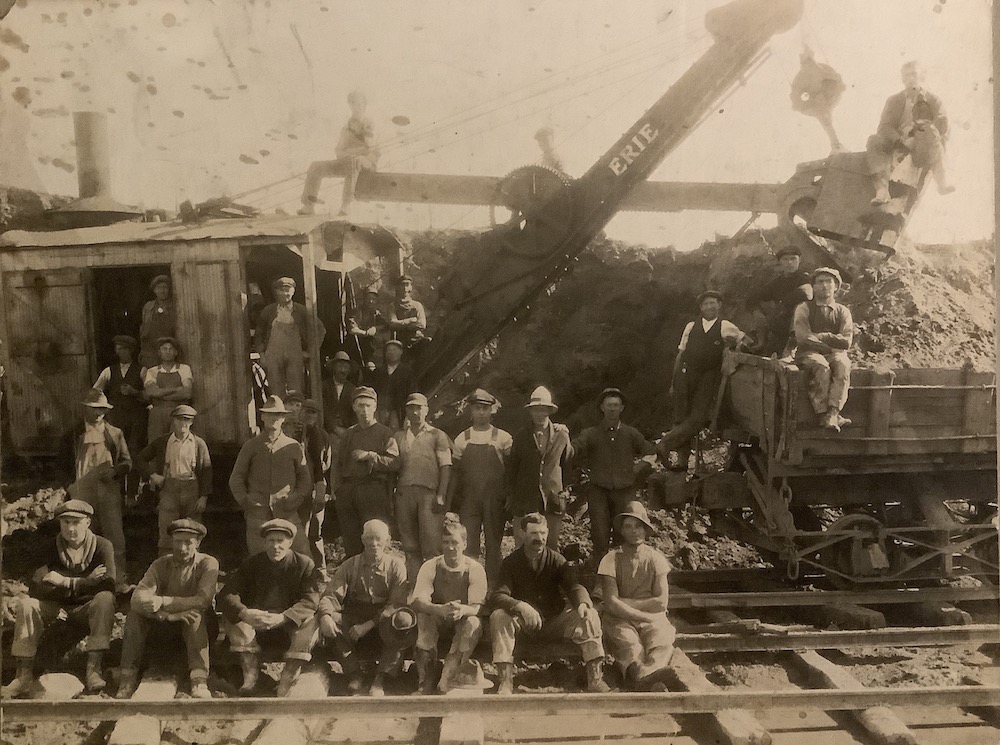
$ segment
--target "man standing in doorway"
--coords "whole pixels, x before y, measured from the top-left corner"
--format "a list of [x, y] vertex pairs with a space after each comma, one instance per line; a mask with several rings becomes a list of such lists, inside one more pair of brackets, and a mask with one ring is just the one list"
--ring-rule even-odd
[[308, 312], [305, 306], [292, 300], [297, 286], [293, 278], [281, 277], [272, 284], [275, 301], [262, 309], [258, 318], [258, 326], [254, 338], [256, 347], [267, 376], [268, 388], [271, 394], [283, 398], [291, 391], [304, 391], [304, 354], [308, 347]]
[[[105, 393], [112, 408], [107, 414], [107, 421], [122, 430], [131, 453], [138, 453], [145, 444], [147, 425], [147, 404], [144, 393], [145, 370], [135, 359], [139, 343], [131, 336], [117, 335], [113, 339], [117, 363], [103, 369], [93, 387]], [[138, 493], [139, 479], [137, 474], [131, 471], [126, 480], [126, 496], [133, 499]]]

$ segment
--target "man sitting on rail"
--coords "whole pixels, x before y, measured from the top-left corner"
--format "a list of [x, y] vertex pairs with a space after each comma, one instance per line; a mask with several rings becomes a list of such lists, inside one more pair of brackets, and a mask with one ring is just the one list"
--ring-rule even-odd
[[155, 627], [179, 625], [186, 649], [191, 682], [191, 696], [195, 698], [212, 698], [207, 683], [209, 668], [209, 640], [208, 617], [215, 612], [212, 608], [219, 572], [219, 564], [217, 559], [198, 550], [207, 532], [205, 525], [187, 518], [172, 521], [167, 528], [173, 552], [154, 561], [134, 591], [125, 625], [120, 667], [121, 675], [116, 698], [127, 699], [134, 695], [138, 682], [139, 666], [144, 653], [149, 632]]
[[713, 404], [721, 381], [721, 365], [724, 346], [735, 347], [743, 337], [743, 333], [732, 323], [719, 317], [722, 305], [722, 294], [713, 290], [707, 290], [698, 296], [700, 318], [687, 324], [682, 334], [671, 380], [670, 394], [673, 400], [675, 426], [660, 440], [659, 447], [665, 463], [670, 450], [678, 451], [677, 469], [686, 471], [690, 454], [690, 443], [693, 437], [710, 422]]
[[812, 272], [813, 300], [799, 304], [795, 310], [793, 326], [797, 346], [795, 362], [806, 371], [809, 377], [808, 389], [811, 402], [820, 420], [821, 427], [839, 432], [843, 426], [851, 423], [840, 414], [847, 400], [850, 383], [851, 363], [847, 353], [853, 341], [853, 321], [851, 312], [847, 307], [836, 302], [835, 297], [843, 282], [838, 269], [822, 267]]
[[78, 499], [72, 499], [58, 506], [56, 513], [59, 523], [59, 533], [50, 547], [43, 564], [34, 574], [29, 584], [29, 595], [21, 597], [17, 605], [11, 655], [17, 662], [17, 675], [14, 681], [2, 688], [4, 698], [16, 698], [28, 695], [34, 686], [33, 666], [39, 640], [46, 625], [59, 618], [66, 618], [75, 625], [86, 625], [90, 631], [86, 639], [87, 659], [85, 685], [87, 692], [96, 693], [107, 685], [102, 673], [102, 656], [109, 646], [114, 618], [114, 595], [116, 570], [114, 549], [108, 540], [94, 534], [90, 528], [95, 509], [88, 503]]
[[660, 683], [652, 679], [667, 666], [673, 653], [673, 644], [676, 632], [666, 616], [668, 593], [667, 576], [671, 568], [666, 557], [646, 542], [655, 531], [641, 502], [632, 500], [616, 518], [618, 532], [622, 538], [622, 545], [606, 554], [599, 566], [598, 573], [603, 598], [602, 621], [604, 634], [616, 663], [620, 666], [626, 687], [631, 690], [649, 690]]
[[311, 659], [311, 651], [318, 637], [316, 614], [322, 578], [311, 558], [291, 549], [298, 527], [285, 519], [273, 519], [260, 526], [260, 533], [265, 543], [265, 550], [249, 557], [228, 579], [218, 598], [232, 652], [239, 654], [243, 675], [242, 693], [247, 694], [255, 688], [259, 673], [260, 641], [286, 645], [285, 664], [277, 689], [278, 696], [287, 696], [303, 664]]
[[403, 651], [412, 646], [414, 640], [415, 616], [406, 606], [408, 587], [405, 563], [401, 556], [387, 552], [390, 542], [390, 532], [387, 523], [376, 519], [365, 522], [362, 533], [363, 552], [348, 558], [336, 569], [320, 600], [317, 615], [320, 632], [325, 639], [332, 641], [336, 657], [348, 679], [348, 689], [353, 695], [361, 690], [361, 667], [356, 650], [359, 642], [376, 630], [381, 641], [377, 670], [369, 689], [369, 696], [384, 696], [384, 676], [396, 671], [400, 664]]
[[442, 555], [425, 562], [420, 568], [413, 585], [410, 601], [411, 606], [417, 613], [418, 636], [416, 646], [416, 659], [420, 693], [427, 694], [434, 692], [434, 682], [430, 669], [436, 665], [439, 637], [442, 631], [451, 631], [452, 640], [438, 686], [442, 692], [447, 692], [455, 684], [456, 676], [470, 665], [470, 658], [481, 636], [481, 624], [478, 614], [487, 594], [487, 577], [483, 566], [463, 553], [467, 547], [467, 531], [454, 513], [448, 513], [441, 530]]
[[513, 652], [518, 631], [538, 639], [569, 639], [579, 646], [586, 666], [588, 692], [605, 692], [610, 690], [603, 678], [604, 651], [599, 616], [587, 591], [578, 580], [575, 571], [561, 554], [547, 547], [548, 530], [546, 517], [538, 512], [525, 515], [520, 519], [520, 528], [524, 535], [524, 545], [503, 560], [498, 584], [491, 598], [490, 628], [494, 663], [497, 667], [499, 676], [498, 695], [513, 694]]

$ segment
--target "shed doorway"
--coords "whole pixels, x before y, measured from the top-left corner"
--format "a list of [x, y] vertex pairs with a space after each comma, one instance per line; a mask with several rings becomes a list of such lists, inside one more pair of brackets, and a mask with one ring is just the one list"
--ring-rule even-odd
[[143, 305], [154, 297], [149, 284], [155, 276], [163, 274], [170, 276], [170, 264], [100, 268], [90, 269], [92, 294], [91, 310], [93, 327], [95, 367], [97, 372], [117, 361], [112, 340], [117, 335], [128, 335], [139, 341]]

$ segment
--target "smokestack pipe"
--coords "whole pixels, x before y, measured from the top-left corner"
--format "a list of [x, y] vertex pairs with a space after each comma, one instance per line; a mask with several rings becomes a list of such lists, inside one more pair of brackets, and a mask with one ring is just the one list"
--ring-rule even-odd
[[103, 196], [110, 197], [111, 185], [111, 174], [108, 129], [105, 114], [97, 112], [73, 112], [73, 119], [76, 144], [79, 197], [83, 198]]

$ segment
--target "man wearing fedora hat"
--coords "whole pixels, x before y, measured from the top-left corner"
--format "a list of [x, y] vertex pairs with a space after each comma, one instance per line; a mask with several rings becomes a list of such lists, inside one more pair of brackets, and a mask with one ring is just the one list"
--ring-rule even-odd
[[720, 318], [722, 294], [713, 290], [706, 290], [698, 296], [700, 318], [687, 324], [683, 331], [673, 369], [670, 391], [673, 401], [675, 426], [660, 440], [659, 447], [665, 461], [669, 451], [676, 450], [678, 454], [678, 468], [686, 471], [690, 452], [690, 441], [701, 429], [709, 424], [713, 405], [721, 380], [721, 366], [724, 347], [735, 347], [743, 337], [742, 332], [731, 322]]
[[75, 479], [68, 490], [71, 497], [89, 503], [93, 508], [93, 515], [97, 523], [97, 532], [110, 541], [114, 548], [117, 575], [112, 574], [119, 585], [125, 584], [126, 560], [126, 547], [122, 520], [123, 502], [122, 482], [132, 467], [132, 459], [123, 432], [106, 421], [105, 416], [113, 408], [103, 393], [95, 389], [89, 389], [82, 402], [83, 420], [71, 434], [71, 454]]
[[[592, 564], [596, 567], [608, 550], [611, 537], [613, 516], [619, 513], [627, 503], [635, 498], [638, 470], [635, 465], [638, 458], [655, 458], [656, 448], [635, 428], [621, 422], [621, 415], [625, 407], [625, 395], [617, 388], [606, 388], [599, 396], [599, 406], [603, 416], [601, 424], [586, 429], [573, 441], [574, 457], [591, 468], [587, 490], [587, 499], [590, 530], [593, 545]], [[650, 468], [651, 464], [643, 463], [643, 467]]]
[[[145, 370], [135, 359], [138, 343], [134, 338], [124, 335], [115, 335], [113, 341], [117, 362], [103, 369], [92, 387], [105, 393], [112, 407], [107, 416], [107, 421], [122, 430], [131, 453], [138, 453], [145, 443], [147, 430], [147, 403], [144, 391]], [[126, 483], [126, 495], [133, 498], [138, 492], [138, 475], [130, 473]]]
[[468, 554], [477, 560], [482, 556], [480, 534], [484, 535], [487, 578], [492, 586], [498, 577], [501, 559], [501, 545], [506, 519], [504, 512], [506, 500], [505, 469], [514, 442], [510, 434], [492, 424], [492, 417], [499, 405], [495, 396], [482, 389], [477, 389], [465, 399], [473, 425], [455, 437], [452, 456], [453, 474], [450, 482], [449, 509], [457, 510], [468, 535]]
[[406, 402], [406, 424], [394, 436], [400, 456], [395, 498], [394, 511], [400, 538], [406, 557], [408, 576], [415, 577], [422, 563], [440, 554], [441, 526], [446, 508], [452, 465], [451, 441], [445, 433], [427, 422], [428, 404], [427, 397], [420, 393], [411, 393]]
[[59, 522], [59, 534], [47, 548], [41, 565], [31, 576], [28, 595], [19, 598], [16, 609], [13, 641], [10, 652], [17, 662], [17, 677], [1, 690], [4, 698], [16, 698], [28, 695], [34, 686], [34, 660], [44, 627], [60, 617], [66, 618], [75, 626], [86, 626], [90, 632], [86, 639], [87, 661], [85, 681], [86, 691], [96, 693], [106, 686], [102, 668], [103, 654], [109, 647], [114, 619], [114, 598], [116, 567], [114, 549], [109, 541], [94, 534], [90, 528], [94, 510], [90, 504], [79, 499], [71, 499], [57, 507], [56, 516]]
[[361, 691], [361, 667], [357, 652], [357, 643], [376, 630], [381, 643], [377, 669], [369, 689], [369, 695], [384, 696], [384, 677], [398, 671], [404, 650], [413, 645], [416, 635], [414, 614], [406, 608], [408, 587], [405, 563], [400, 556], [388, 552], [390, 541], [389, 526], [381, 520], [368, 520], [362, 530], [363, 552], [346, 559], [335, 571], [319, 602], [317, 616], [320, 632], [323, 638], [332, 642], [337, 657], [348, 680], [348, 690], [353, 694]]
[[417, 614], [418, 633], [415, 652], [419, 683], [419, 693], [433, 693], [435, 683], [430, 670], [437, 663], [439, 638], [444, 633], [450, 633], [452, 640], [437, 687], [443, 692], [450, 690], [454, 677], [463, 666], [468, 664], [482, 633], [479, 611], [486, 599], [488, 582], [485, 571], [481, 564], [464, 554], [467, 544], [467, 532], [454, 513], [448, 513], [441, 529], [442, 554], [425, 562], [420, 568], [413, 582], [410, 605]]
[[836, 268], [820, 267], [812, 273], [813, 297], [811, 301], [802, 303], [795, 309], [793, 326], [796, 343], [795, 362], [805, 370], [809, 379], [808, 385], [809, 397], [816, 413], [820, 418], [820, 427], [838, 432], [851, 421], [840, 414], [847, 400], [850, 385], [851, 363], [848, 353], [853, 340], [854, 326], [850, 309], [836, 302], [836, 296], [842, 284], [840, 272]]
[[378, 421], [390, 427], [394, 431], [399, 429], [405, 420], [405, 403], [407, 396], [415, 390], [412, 375], [412, 369], [409, 364], [403, 361], [403, 343], [395, 339], [389, 339], [384, 344], [383, 351], [384, 363], [375, 370], [371, 377], [371, 386], [377, 391], [379, 398]]
[[[292, 300], [296, 289], [296, 281], [290, 277], [280, 277], [271, 284], [275, 301], [262, 308], [257, 320], [257, 328], [254, 335], [254, 343], [267, 376], [269, 392], [284, 398], [292, 390], [303, 391], [305, 379], [304, 368], [305, 353], [308, 349], [309, 339], [309, 313], [305, 306]], [[320, 321], [314, 318], [318, 331], [317, 346], [322, 343], [325, 332]]]
[[162, 434], [169, 432], [171, 427], [172, 412], [179, 404], [191, 402], [193, 388], [193, 374], [189, 366], [178, 361], [181, 350], [179, 342], [174, 337], [161, 337], [157, 342], [159, 364], [146, 370], [144, 381], [145, 395], [151, 402], [148, 424], [147, 441], [151, 442]]
[[351, 556], [361, 553], [363, 546], [361, 539], [363, 524], [370, 520], [377, 519], [388, 523], [392, 513], [391, 495], [393, 478], [398, 469], [399, 447], [391, 429], [375, 420], [378, 398], [374, 389], [362, 385], [355, 390], [353, 406], [358, 422], [349, 428], [340, 443], [331, 480], [336, 501], [337, 514], [346, 555]]
[[655, 531], [644, 506], [638, 501], [630, 501], [616, 517], [617, 528], [623, 543], [605, 555], [597, 569], [603, 599], [602, 620], [604, 636], [629, 690], [647, 690], [654, 684], [653, 677], [666, 668], [672, 655], [676, 632], [666, 616], [668, 596], [667, 575], [671, 569], [667, 557], [646, 543]]
[[183, 404], [174, 408], [171, 414], [171, 431], [155, 439], [136, 456], [136, 464], [155, 490], [159, 491], [158, 501], [159, 551], [161, 556], [168, 554], [173, 546], [169, 530], [174, 521], [184, 517], [200, 522], [212, 490], [212, 463], [207, 445], [203, 439], [190, 430], [197, 413], [193, 407]]
[[793, 245], [786, 245], [775, 253], [778, 274], [748, 298], [748, 306], [756, 309], [758, 321], [755, 344], [751, 351], [766, 357], [776, 354], [784, 358], [790, 351], [789, 342], [795, 308], [801, 303], [811, 300], [813, 295], [810, 275], [800, 269], [801, 250]]
[[146, 368], [154, 367], [160, 360], [158, 350], [159, 338], [176, 336], [177, 317], [175, 300], [172, 295], [171, 277], [165, 273], [154, 277], [150, 283], [149, 288], [155, 299], [145, 302], [141, 313], [139, 362]]
[[327, 432], [339, 440], [350, 426], [356, 422], [356, 417], [353, 411], [353, 394], [356, 387], [349, 379], [354, 364], [347, 352], [338, 350], [332, 358], [328, 358], [326, 367], [330, 370], [331, 377], [323, 379], [322, 388], [324, 411], [323, 423]]
[[520, 546], [525, 538], [520, 526], [523, 515], [537, 512], [545, 515], [548, 526], [548, 546], [556, 548], [566, 505], [566, 495], [563, 484], [563, 467], [574, 454], [568, 429], [564, 424], [552, 422], [550, 417], [558, 410], [551, 393], [545, 386], [537, 386], [525, 406], [531, 418], [531, 425], [514, 434], [506, 473], [508, 492], [507, 511], [513, 515], [515, 545]]
[[248, 693], [254, 689], [258, 678], [261, 643], [286, 646], [285, 663], [277, 690], [279, 696], [287, 695], [303, 664], [311, 659], [311, 651], [318, 638], [316, 612], [323, 578], [311, 558], [292, 549], [298, 529], [292, 522], [279, 518], [264, 522], [258, 528], [264, 550], [250, 556], [228, 578], [218, 598], [231, 650], [240, 657], [243, 676], [242, 693]]
[[238, 455], [229, 480], [229, 486], [235, 500], [243, 511], [246, 524], [246, 538], [248, 554], [255, 555], [264, 549], [260, 526], [273, 518], [284, 518], [296, 526], [295, 550], [308, 555], [309, 549], [300, 510], [311, 494], [313, 483], [302, 445], [282, 432], [282, 425], [288, 412], [281, 398], [271, 394], [261, 409], [263, 428], [259, 434], [244, 443]]
[[129, 699], [137, 688], [139, 668], [150, 631], [159, 626], [179, 626], [186, 650], [191, 683], [191, 695], [195, 698], [211, 698], [207, 683], [209, 668], [209, 645], [208, 616], [212, 611], [219, 573], [219, 563], [215, 558], [198, 550], [207, 532], [206, 526], [195, 520], [184, 518], [173, 521], [166, 527], [171, 543], [170, 553], [153, 561], [133, 593], [125, 625], [120, 667], [120, 680], [116, 698]]

